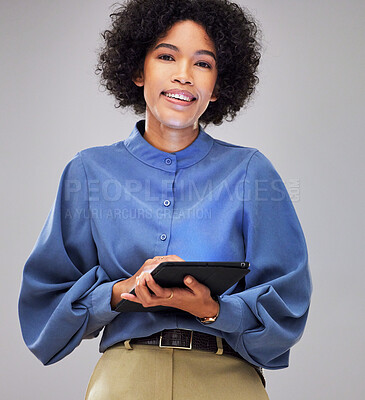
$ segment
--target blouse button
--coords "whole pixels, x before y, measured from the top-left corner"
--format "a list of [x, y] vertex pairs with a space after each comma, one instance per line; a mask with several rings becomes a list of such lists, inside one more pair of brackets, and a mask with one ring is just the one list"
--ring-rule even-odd
[[168, 200], [165, 200], [163, 203], [165, 207], [167, 207], [172, 203]]
[[172, 161], [171, 158], [165, 158], [165, 160], [164, 160], [167, 165], [171, 165]]
[[163, 241], [165, 241], [167, 237], [167, 235], [165, 234], [161, 234], [160, 236], [160, 240]]

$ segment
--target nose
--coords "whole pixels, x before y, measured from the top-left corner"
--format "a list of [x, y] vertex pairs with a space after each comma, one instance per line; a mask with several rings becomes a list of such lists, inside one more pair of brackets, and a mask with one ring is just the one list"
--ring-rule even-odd
[[179, 63], [175, 72], [172, 76], [172, 81], [175, 82], [179, 82], [182, 84], [188, 84], [193, 85], [193, 79], [190, 68], [189, 67], [186, 63]]

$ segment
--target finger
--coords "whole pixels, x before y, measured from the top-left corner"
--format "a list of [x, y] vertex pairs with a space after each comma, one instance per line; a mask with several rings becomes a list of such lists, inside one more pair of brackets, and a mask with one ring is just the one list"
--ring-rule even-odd
[[141, 300], [142, 304], [144, 304], [151, 305], [154, 296], [151, 294], [147, 286], [146, 285], [146, 279], [149, 274], [145, 273], [147, 274], [144, 274], [140, 277], [139, 282], [135, 289], [135, 293], [139, 300]]
[[136, 286], [135, 293], [135, 294], [140, 303], [145, 306], [147, 303], [149, 304], [151, 300], [149, 299], [148, 294], [144, 293], [142, 289], [137, 287]]
[[150, 259], [146, 261], [138, 271], [138, 273], [147, 272], [152, 272], [156, 267], [159, 263], [160, 262], [156, 259]]
[[149, 267], [152, 265], [150, 264], [155, 264], [156, 262], [156, 260], [152, 258], [153, 259], [147, 259], [143, 264], [140, 269], [140, 270], [144, 270]]
[[146, 285], [146, 280], [150, 275], [150, 271], [147, 270], [142, 272], [141, 273], [138, 277], [138, 280], [141, 285]]
[[134, 289], [138, 286], [142, 285], [143, 284], [141, 275], [139, 275], [136, 277]]
[[152, 259], [162, 262], [167, 261], [184, 261], [183, 259], [176, 255], [166, 255], [162, 256], [156, 256]]
[[155, 282], [152, 276], [150, 276], [146, 281], [147, 284], [150, 289], [154, 292], [157, 297], [166, 298], [168, 298], [169, 297], [171, 293], [171, 289], [163, 288]]
[[184, 261], [182, 258], [176, 255], [169, 255], [165, 257], [169, 257], [169, 260], [172, 261]]
[[199, 282], [193, 277], [189, 275], [184, 278], [184, 282], [187, 287], [195, 293], [204, 292], [207, 288], [207, 287]]
[[124, 293], [122, 294], [121, 295], [121, 299], [123, 299], [137, 303], [141, 304], [141, 302], [136, 296], [129, 293]]
[[151, 276], [149, 271], [143, 271], [141, 274], [136, 277], [136, 282], [135, 280], [136, 286], [140, 287], [146, 286], [146, 280]]
[[169, 256], [156, 256], [152, 259], [154, 260], [157, 260], [162, 261], [168, 257]]

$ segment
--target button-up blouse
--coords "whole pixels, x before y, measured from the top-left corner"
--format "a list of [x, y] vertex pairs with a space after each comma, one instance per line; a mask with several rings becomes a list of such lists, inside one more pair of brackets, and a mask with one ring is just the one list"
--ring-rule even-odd
[[[148, 336], [164, 329], [190, 329], [222, 337], [251, 364], [273, 369], [288, 367], [289, 349], [301, 338], [307, 318], [312, 287], [305, 238], [285, 185], [270, 161], [258, 149], [230, 144], [213, 138], [200, 127], [199, 134], [191, 145], [175, 153], [166, 153], [152, 146], [143, 137], [145, 121], [139, 121], [127, 139], [110, 145], [85, 149], [76, 154], [63, 171], [54, 203], [36, 243], [25, 265], [19, 303], [19, 313], [23, 337], [30, 350], [45, 364], [51, 364], [63, 358], [76, 348], [83, 339], [96, 337], [104, 327], [100, 347], [101, 352], [116, 343], [131, 338]], [[112, 288], [117, 281], [131, 277], [147, 259], [174, 253], [186, 261], [249, 261], [250, 271], [246, 278], [246, 288], [236, 284], [219, 297], [220, 312], [216, 322], [204, 326], [195, 316], [182, 312], [140, 312], [118, 313], [110, 308]]]

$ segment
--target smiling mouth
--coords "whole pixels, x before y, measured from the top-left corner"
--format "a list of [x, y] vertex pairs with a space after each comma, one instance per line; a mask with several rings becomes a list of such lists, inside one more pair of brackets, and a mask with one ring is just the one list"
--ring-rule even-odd
[[195, 101], [196, 99], [195, 97], [193, 98], [192, 99], [186, 96], [178, 94], [175, 94], [162, 92], [163, 95], [169, 98], [175, 99], [189, 103]]

